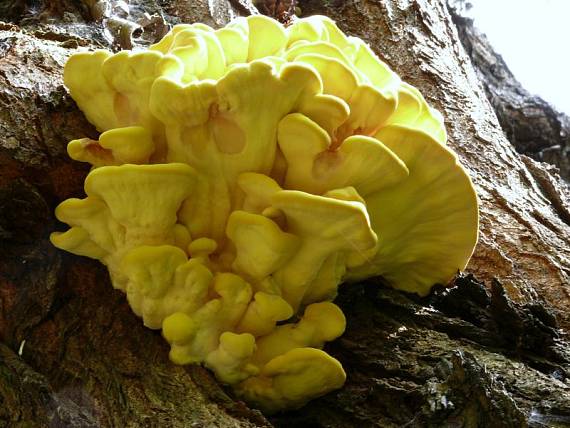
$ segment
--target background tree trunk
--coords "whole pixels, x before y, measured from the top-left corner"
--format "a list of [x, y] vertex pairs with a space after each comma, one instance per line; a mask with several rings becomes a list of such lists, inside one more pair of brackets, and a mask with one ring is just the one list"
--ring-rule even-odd
[[[120, 1], [52, 1], [0, 1], [0, 85], [0, 391], [0, 426], [177, 426], [184, 427], [289, 426], [343, 427], [382, 426], [570, 426], [570, 346], [566, 340], [570, 325], [570, 219], [568, 187], [552, 169], [518, 154], [507, 140], [442, 0], [408, 0], [300, 1], [303, 15], [324, 14], [336, 20], [343, 31], [364, 38], [403, 79], [419, 88], [428, 101], [445, 115], [450, 143], [475, 181], [481, 203], [481, 238], [468, 270], [473, 276], [458, 278], [455, 287], [421, 299], [385, 288], [379, 279], [342, 288], [338, 301], [348, 317], [347, 333], [327, 349], [345, 365], [349, 378], [345, 387], [298, 410], [267, 419], [234, 399], [204, 369], [195, 366], [179, 367], [168, 362], [166, 343], [132, 314], [122, 294], [112, 289], [103, 265], [55, 250], [46, 238], [57, 226], [52, 212], [59, 201], [81, 194], [87, 167], [68, 159], [64, 148], [71, 138], [97, 135], [67, 94], [60, 78], [64, 62], [78, 48], [117, 48], [150, 44], [165, 33], [168, 23], [201, 21], [219, 27], [237, 14], [250, 14], [254, 7], [242, 0], [133, 0], [125, 10]], [[283, 15], [292, 3], [267, 2], [259, 7]]]
[[516, 79], [501, 56], [496, 53], [484, 34], [477, 29], [472, 19], [468, 18], [467, 0], [448, 0], [451, 16], [458, 30], [459, 37], [474, 67], [489, 100], [507, 137], [519, 153], [527, 154], [535, 160], [544, 161], [557, 166], [560, 174], [566, 181], [570, 181], [570, 116], [560, 112], [541, 98], [528, 92]]

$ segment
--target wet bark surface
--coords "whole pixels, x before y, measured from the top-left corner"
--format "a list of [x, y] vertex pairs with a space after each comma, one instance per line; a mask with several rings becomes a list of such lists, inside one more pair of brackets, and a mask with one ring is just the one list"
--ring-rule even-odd
[[424, 300], [389, 289], [377, 279], [342, 288], [338, 301], [349, 321], [346, 334], [326, 349], [344, 365], [349, 378], [345, 387], [300, 409], [268, 419], [236, 400], [206, 370], [196, 366], [178, 367], [167, 361], [167, 343], [132, 314], [122, 294], [111, 288], [105, 268], [90, 260], [57, 251], [48, 241], [49, 233], [58, 227], [52, 211], [61, 200], [83, 196], [82, 185], [88, 168], [67, 158], [65, 148], [69, 139], [97, 135], [69, 97], [60, 79], [64, 62], [78, 48], [145, 46], [160, 37], [169, 23], [202, 21], [218, 27], [237, 14], [249, 14], [254, 8], [244, 1], [131, 1], [127, 10], [120, 1], [0, 1], [0, 77], [0, 426], [174, 426], [187, 427], [288, 426], [318, 427], [463, 426], [467, 427], [570, 426], [570, 346], [566, 340], [570, 321], [570, 220], [568, 189], [552, 170], [515, 152], [506, 137], [444, 5], [440, 0], [410, 0], [304, 1], [299, 4], [304, 14], [325, 14], [336, 20], [345, 32], [365, 38], [395, 71], [420, 90], [445, 116], [451, 145], [474, 179], [481, 202], [481, 239], [468, 270], [473, 276], [459, 278], [452, 289], [440, 289]]

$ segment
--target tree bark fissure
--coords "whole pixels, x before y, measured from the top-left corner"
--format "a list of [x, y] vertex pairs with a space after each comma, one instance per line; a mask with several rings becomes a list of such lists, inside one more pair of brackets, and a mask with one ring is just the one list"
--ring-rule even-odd
[[292, 419], [299, 426], [373, 426], [386, 427], [409, 426], [482, 426], [507, 427], [532, 425], [529, 416], [533, 412], [545, 419], [564, 419], [569, 423], [570, 389], [566, 383], [570, 361], [567, 343], [560, 339], [553, 315], [538, 304], [518, 305], [509, 300], [499, 282], [493, 282], [490, 293], [470, 276], [456, 280], [456, 288], [436, 291], [433, 296], [425, 299], [412, 298], [382, 287], [372, 281], [353, 289], [344, 289], [338, 301], [349, 320], [346, 335], [327, 349], [348, 366], [348, 382], [342, 390], [312, 403], [307, 409], [272, 420], [276, 426], [290, 426]]
[[485, 92], [495, 111], [506, 136], [518, 152], [527, 154], [536, 160], [550, 163], [556, 166], [563, 178], [570, 181], [570, 117], [558, 111], [540, 97], [530, 94], [516, 79], [501, 56], [497, 54], [485, 36], [476, 27], [472, 19], [466, 17], [465, 0], [449, 0], [451, 17], [458, 28], [459, 37], [483, 85]]
[[[56, 251], [46, 238], [58, 226], [52, 211], [62, 199], [82, 196], [82, 184], [88, 168], [67, 158], [65, 146], [73, 138], [98, 136], [68, 95], [60, 79], [65, 60], [78, 48], [145, 46], [159, 38], [165, 24], [200, 21], [217, 27], [239, 14], [256, 13], [252, 4], [222, 0], [130, 1], [128, 11], [120, 8], [98, 16], [92, 5], [114, 6], [120, 2], [36, 1], [0, 2], [0, 71], [0, 339], [0, 426], [172, 426], [189, 427], [306, 426], [326, 427], [457, 426], [570, 426], [570, 345], [565, 341], [570, 323], [570, 262], [569, 191], [550, 168], [515, 152], [507, 140], [452, 21], [442, 0], [356, 0], [352, 2], [305, 0], [298, 3], [304, 15], [325, 14], [336, 20], [343, 31], [363, 38], [405, 80], [419, 88], [430, 103], [444, 113], [451, 146], [474, 179], [481, 202], [481, 239], [468, 269], [475, 277], [459, 277], [454, 287], [421, 299], [386, 288], [378, 280], [342, 287], [338, 302], [349, 319], [346, 334], [326, 349], [343, 363], [349, 377], [345, 387], [298, 410], [268, 419], [234, 399], [203, 368], [174, 366], [167, 359], [167, 347], [158, 333], [145, 329], [119, 292], [112, 289], [105, 269], [96, 262]], [[128, 31], [113, 33], [109, 20], [120, 18]], [[143, 29], [133, 32], [129, 22]]]

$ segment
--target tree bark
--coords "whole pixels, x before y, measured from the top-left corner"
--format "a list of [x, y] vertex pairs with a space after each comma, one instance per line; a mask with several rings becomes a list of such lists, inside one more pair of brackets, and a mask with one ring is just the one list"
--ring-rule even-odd
[[[325, 14], [336, 20], [344, 32], [364, 38], [402, 78], [417, 87], [444, 115], [451, 145], [475, 181], [481, 204], [481, 237], [468, 271], [474, 276], [459, 278], [451, 290], [439, 290], [423, 300], [385, 287], [379, 278], [342, 288], [338, 302], [349, 318], [347, 332], [327, 349], [348, 370], [347, 386], [300, 409], [268, 419], [231, 397], [206, 370], [196, 366], [178, 367], [168, 361], [166, 343], [132, 314], [122, 294], [112, 289], [104, 267], [93, 261], [56, 251], [47, 240], [56, 225], [52, 210], [63, 199], [81, 196], [87, 168], [68, 159], [64, 149], [69, 139], [97, 135], [65, 91], [60, 77], [65, 59], [79, 48], [117, 48], [149, 44], [164, 33], [165, 23], [201, 21], [218, 27], [238, 14], [252, 13], [252, 5], [238, 0], [131, 1], [128, 12], [116, 1], [0, 2], [0, 71], [0, 338], [0, 426], [257, 426], [376, 427], [405, 426], [570, 426], [570, 346], [566, 340], [570, 325], [570, 219], [568, 187], [549, 168], [517, 153], [506, 138], [442, 0], [408, 0], [300, 1], [302, 15]], [[282, 12], [291, 8], [264, 4], [264, 10]]]
[[451, 16], [458, 30], [459, 37], [475, 69], [490, 102], [507, 137], [519, 153], [526, 154], [536, 160], [547, 162], [556, 166], [560, 174], [566, 181], [570, 181], [570, 117], [558, 111], [539, 96], [530, 94], [516, 79], [501, 56], [493, 48], [484, 34], [479, 31], [467, 14], [465, 0], [448, 0]]

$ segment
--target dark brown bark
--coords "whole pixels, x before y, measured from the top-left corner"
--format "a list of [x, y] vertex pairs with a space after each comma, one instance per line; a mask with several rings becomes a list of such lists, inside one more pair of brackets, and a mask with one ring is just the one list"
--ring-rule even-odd
[[[360, 426], [535, 426], [570, 425], [570, 347], [565, 340], [569, 326], [570, 233], [567, 189], [546, 167], [516, 153], [508, 142], [460, 42], [450, 15], [441, 0], [358, 0], [351, 2], [301, 1], [303, 14], [323, 13], [336, 20], [345, 32], [364, 38], [406, 80], [418, 87], [445, 116], [451, 145], [474, 178], [481, 201], [481, 238], [469, 270], [477, 278], [461, 278], [456, 287], [421, 300], [386, 288], [377, 280], [343, 288], [338, 301], [348, 317], [347, 333], [327, 349], [346, 367], [349, 378], [346, 387], [299, 410], [270, 419], [275, 426], [355, 427]], [[98, 17], [86, 1], [0, 2], [0, 18], [10, 22], [0, 26], [0, 338], [0, 426], [266, 426], [270, 424], [261, 414], [232, 399], [204, 368], [175, 366], [167, 360], [167, 346], [158, 333], [146, 329], [131, 312], [122, 294], [112, 289], [104, 268], [95, 262], [56, 251], [46, 239], [57, 225], [52, 212], [59, 201], [82, 194], [82, 184], [87, 168], [66, 158], [65, 145], [72, 138], [97, 135], [67, 94], [60, 79], [64, 61], [78, 46], [119, 48], [127, 43], [146, 45], [162, 33], [160, 22], [201, 21], [216, 26], [251, 8], [245, 1], [130, 1], [131, 10]], [[113, 34], [113, 16], [127, 29]], [[148, 24], [143, 12], [159, 17]]]
[[567, 382], [570, 355], [567, 343], [560, 340], [552, 314], [537, 304], [521, 306], [509, 300], [499, 282], [493, 282], [489, 292], [470, 276], [456, 280], [456, 287], [450, 290], [438, 290], [429, 298], [419, 299], [384, 288], [374, 281], [344, 290], [338, 300], [349, 321], [346, 334], [330, 346], [329, 351], [347, 367], [348, 382], [342, 390], [314, 402], [301, 411], [273, 419], [275, 426], [360, 427], [444, 427], [504, 427], [551, 426], [553, 421], [570, 426], [570, 391]]

